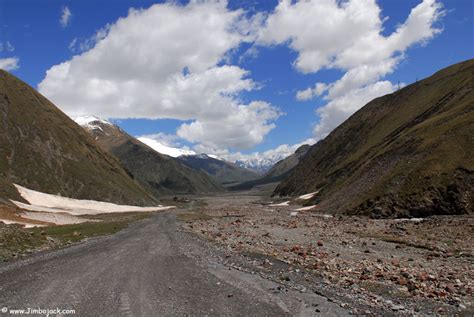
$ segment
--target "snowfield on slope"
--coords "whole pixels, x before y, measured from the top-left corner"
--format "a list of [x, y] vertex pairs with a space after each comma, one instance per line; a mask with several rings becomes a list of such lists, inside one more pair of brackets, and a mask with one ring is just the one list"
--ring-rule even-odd
[[173, 157], [178, 157], [182, 155], [196, 155], [196, 152], [195, 152], [191, 150], [182, 149], [170, 147], [159, 142], [153, 139], [148, 138], [144, 137], [139, 137], [138, 140], [145, 144], [154, 150], [162, 154], [164, 154]]
[[303, 200], [307, 200], [312, 198], [320, 191], [315, 191], [317, 192], [314, 192], [302, 195], [298, 197], [298, 199]]
[[113, 204], [113, 203], [90, 200], [82, 200], [69, 198], [56, 195], [48, 194], [36, 191], [14, 184], [20, 194], [29, 204], [22, 203], [17, 201], [11, 201], [16, 205], [21, 208], [32, 211], [54, 212], [59, 213], [67, 213], [73, 215], [89, 215], [105, 213], [130, 212], [147, 212], [165, 210], [175, 207], [173, 206], [164, 206], [160, 205], [152, 207], [143, 207]]
[[87, 222], [99, 222], [99, 220], [92, 219], [82, 218], [68, 214], [60, 213], [30, 211], [26, 211], [21, 213], [19, 217], [31, 220], [36, 220], [58, 225], [77, 224]]

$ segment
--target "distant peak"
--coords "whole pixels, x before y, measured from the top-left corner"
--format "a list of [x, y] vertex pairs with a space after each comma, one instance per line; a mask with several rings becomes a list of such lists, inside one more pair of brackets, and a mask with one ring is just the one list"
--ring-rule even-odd
[[208, 154], [202, 153], [194, 156], [198, 157], [196, 158], [207, 159], [211, 157], [207, 155]]
[[84, 115], [84, 116], [75, 117], [73, 120], [78, 124], [85, 127], [88, 126], [93, 125], [98, 123], [110, 125], [114, 125], [112, 123], [108, 121], [95, 116], [88, 115]]

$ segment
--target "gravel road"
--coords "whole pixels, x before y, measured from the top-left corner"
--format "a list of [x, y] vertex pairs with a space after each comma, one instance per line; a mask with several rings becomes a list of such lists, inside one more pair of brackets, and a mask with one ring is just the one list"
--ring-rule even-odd
[[213, 251], [211, 244], [179, 229], [175, 215], [178, 210], [155, 214], [151, 217], [133, 224], [126, 229], [114, 235], [92, 239], [66, 249], [34, 255], [26, 259], [0, 265], [0, 308], [19, 309], [37, 308], [46, 309], [74, 309], [77, 316], [272, 316], [292, 315], [305, 316], [319, 315], [344, 316], [348, 313], [336, 304], [329, 302], [319, 295], [288, 290], [281, 292], [275, 290], [280, 289], [278, 284], [254, 274], [243, 272], [226, 267], [210, 255]]

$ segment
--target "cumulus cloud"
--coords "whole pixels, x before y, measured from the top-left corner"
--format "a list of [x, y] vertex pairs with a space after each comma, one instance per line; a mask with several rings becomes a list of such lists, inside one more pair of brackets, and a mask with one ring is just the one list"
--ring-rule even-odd
[[424, 44], [442, 30], [434, 26], [444, 13], [441, 4], [435, 0], [425, 0], [412, 9], [405, 22], [397, 26], [395, 31], [387, 36], [382, 35], [384, 19], [381, 15], [381, 10], [375, 0], [351, 0], [347, 1], [325, 0], [301, 1], [297, 2], [283, 0], [268, 17], [263, 28], [259, 32], [257, 42], [261, 45], [273, 45], [286, 44], [299, 54], [293, 65], [300, 73], [315, 73], [323, 69], [339, 69], [345, 72], [340, 79], [332, 83], [317, 83], [313, 86], [297, 92], [296, 96], [297, 100], [308, 100], [321, 95], [328, 103], [317, 111], [321, 120], [314, 130], [317, 137], [324, 137], [327, 133], [361, 107], [372, 98], [391, 92], [396, 88], [390, 82], [382, 81], [383, 77], [393, 72], [402, 59], [407, 48], [417, 43]]
[[[244, 149], [250, 148], [262, 142], [265, 135], [272, 130], [276, 125], [270, 122], [279, 117], [280, 113], [278, 109], [265, 102], [259, 101], [254, 101], [247, 105], [240, 105], [227, 109], [231, 112], [221, 118], [213, 118], [209, 115], [204, 117], [189, 124], [184, 124], [177, 130], [177, 135], [191, 142], [198, 142], [206, 146], [213, 146], [218, 145], [226, 147], [230, 147]], [[212, 131], [215, 133], [208, 133]]]
[[267, 133], [275, 127], [272, 121], [280, 115], [278, 109], [263, 101], [254, 101], [247, 104], [242, 103], [239, 98], [240, 93], [258, 88], [258, 84], [251, 80], [249, 72], [237, 66], [224, 64], [229, 52], [238, 48], [241, 43], [254, 41], [256, 25], [260, 24], [261, 15], [248, 18], [243, 10], [229, 10], [225, 1], [193, 1], [183, 6], [174, 3], [156, 4], [147, 9], [131, 9], [127, 17], [120, 19], [108, 26], [86, 41], [78, 39], [70, 43], [70, 49], [82, 53], [63, 63], [53, 66], [39, 85], [39, 90], [71, 116], [93, 114], [106, 118], [144, 118], [155, 119], [168, 118], [192, 121], [182, 125], [177, 132], [179, 136], [189, 141], [215, 147], [251, 147], [261, 142]]
[[6, 70], [7, 71], [11, 71], [19, 68], [19, 58], [15, 57], [11, 57], [9, 58], [0, 58], [0, 69]]
[[72, 14], [69, 8], [69, 7], [66, 6], [62, 8], [60, 19], [59, 21], [61, 26], [64, 28], [68, 26], [70, 23], [70, 19], [71, 21]]

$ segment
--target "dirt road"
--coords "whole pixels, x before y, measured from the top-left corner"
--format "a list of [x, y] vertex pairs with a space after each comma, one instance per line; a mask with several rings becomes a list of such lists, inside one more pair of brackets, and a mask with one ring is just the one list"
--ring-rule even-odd
[[66, 249], [34, 255], [27, 259], [0, 265], [0, 308], [17, 309], [39, 308], [44, 309], [74, 309], [77, 316], [214, 316], [236, 316], [329, 315], [336, 316], [348, 314], [339, 306], [314, 293], [284, 289], [278, 284], [254, 274], [247, 273], [224, 266], [212, 255], [214, 251], [211, 244], [179, 229], [175, 216], [178, 210], [156, 214], [150, 218], [133, 224], [126, 229], [114, 235], [92, 239]]

